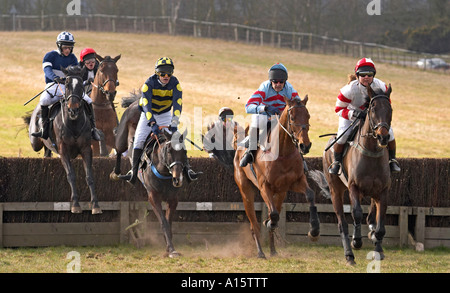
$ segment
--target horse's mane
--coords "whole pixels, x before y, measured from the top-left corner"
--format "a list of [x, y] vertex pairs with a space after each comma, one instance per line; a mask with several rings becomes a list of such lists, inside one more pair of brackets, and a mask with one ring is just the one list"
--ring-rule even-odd
[[348, 76], [349, 82], [348, 80], [348, 84], [351, 84], [349, 83], [355, 80], [357, 80], [357, 76], [354, 74], [349, 74]]
[[121, 104], [121, 105], [123, 108], [127, 108], [134, 102], [139, 99], [142, 95], [142, 91], [140, 88], [138, 91], [134, 90], [132, 91], [134, 92], [130, 92], [130, 96], [124, 97], [122, 97]]
[[67, 74], [65, 75], [76, 76], [81, 76], [81, 74], [82, 68], [78, 65], [74, 65], [76, 66], [69, 66], [65, 69], [67, 70]]

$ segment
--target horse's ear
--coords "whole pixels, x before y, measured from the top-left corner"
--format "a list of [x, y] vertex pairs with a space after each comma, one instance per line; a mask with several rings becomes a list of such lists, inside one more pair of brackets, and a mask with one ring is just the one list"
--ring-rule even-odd
[[187, 129], [185, 129], [185, 130], [181, 136], [183, 142], [186, 138], [187, 136]]
[[61, 71], [66, 75], [68, 74], [68, 69], [63, 67], [64, 66], [60, 66]]
[[105, 59], [104, 58], [96, 53], [95, 52], [96, 59], [100, 62], [101, 62]]
[[375, 93], [370, 85], [366, 87], [368, 88], [367, 89], [368, 95], [370, 99], [371, 100], [375, 95]]
[[113, 58], [113, 59], [115, 63], [121, 58], [121, 54], [119, 54], [119, 55]]
[[302, 101], [302, 103], [306, 106], [307, 103], [309, 98], [308, 95], [307, 93]]
[[389, 82], [388, 88], [386, 92], [386, 94], [389, 98], [392, 92], [392, 88], [390, 83]]

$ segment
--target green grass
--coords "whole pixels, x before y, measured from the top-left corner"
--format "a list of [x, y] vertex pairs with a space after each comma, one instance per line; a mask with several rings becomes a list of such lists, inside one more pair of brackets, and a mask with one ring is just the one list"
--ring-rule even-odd
[[[338, 119], [334, 112], [335, 101], [341, 87], [346, 84], [347, 78], [357, 60], [347, 57], [312, 54], [290, 50], [209, 39], [151, 34], [127, 34], [75, 31], [76, 45], [74, 52], [78, 57], [83, 47], [92, 47], [101, 55], [123, 55], [118, 63], [120, 84], [115, 102], [135, 89], [139, 89], [147, 77], [152, 74], [155, 60], [164, 55], [172, 57], [175, 62], [175, 74], [180, 80], [184, 93], [183, 116], [193, 121], [195, 109], [201, 108], [202, 124], [195, 129], [189, 126], [191, 133], [206, 128], [206, 117], [214, 117], [222, 106], [232, 107], [236, 114], [245, 117], [244, 106], [248, 98], [267, 77], [267, 70], [275, 62], [283, 62], [289, 70], [289, 80], [302, 96], [309, 94], [308, 108], [311, 115], [311, 129], [309, 134], [313, 145], [309, 156], [321, 156], [327, 140], [318, 136], [325, 133], [336, 132]], [[431, 157], [448, 158], [450, 153], [450, 136], [442, 134], [450, 133], [450, 117], [446, 112], [450, 107], [448, 74], [421, 71], [417, 69], [378, 63], [377, 77], [393, 85], [392, 101], [394, 108], [393, 126], [397, 140], [398, 157]], [[0, 156], [11, 157], [23, 156], [40, 158], [43, 154], [32, 151], [21, 116], [35, 107], [38, 99], [24, 107], [23, 103], [43, 89], [42, 58], [46, 52], [55, 49], [54, 39], [58, 32], [38, 32], [0, 32], [0, 60], [3, 69], [0, 73], [0, 100], [2, 104], [0, 111]], [[206, 156], [200, 151], [189, 151], [188, 156]], [[124, 110], [119, 105], [118, 112], [120, 117]]]
[[170, 258], [164, 257], [164, 249], [160, 247], [149, 246], [139, 249], [129, 245], [125, 245], [102, 247], [63, 247], [0, 249], [0, 273], [66, 273], [68, 266], [73, 269], [72, 263], [76, 259], [70, 256], [69, 252], [74, 251], [79, 252], [80, 260], [80, 268], [82, 273], [117, 273], [121, 272], [132, 273], [269, 273], [361, 273], [370, 272], [378, 268], [381, 273], [450, 273], [450, 250], [446, 248], [429, 249], [423, 252], [417, 252], [411, 249], [385, 248], [386, 258], [377, 265], [366, 256], [372, 251], [369, 247], [354, 251], [357, 264], [353, 266], [346, 266], [343, 254], [343, 248], [334, 246], [322, 246], [302, 244], [297, 244], [278, 249], [280, 255], [263, 260], [256, 259], [254, 251], [241, 254], [227, 251], [218, 246], [194, 246], [184, 245], [176, 248], [183, 255], [178, 258]]

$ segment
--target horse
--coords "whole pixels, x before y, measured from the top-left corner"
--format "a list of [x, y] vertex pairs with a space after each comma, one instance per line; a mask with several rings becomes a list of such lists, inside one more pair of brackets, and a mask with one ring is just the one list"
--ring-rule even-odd
[[[178, 203], [178, 193], [181, 189], [184, 179], [183, 172], [187, 158], [187, 153], [184, 141], [187, 132], [180, 134], [178, 131], [172, 134], [168, 133], [164, 127], [159, 135], [146, 143], [144, 150], [144, 154], [139, 169], [143, 171], [138, 173], [138, 177], [147, 191], [148, 195], [148, 199], [151, 204], [161, 226], [164, 236], [166, 244], [166, 252], [169, 257], [176, 257], [180, 255], [175, 249], [172, 240], [172, 222]], [[123, 114], [117, 129], [116, 138], [116, 164], [114, 169], [110, 176], [111, 180], [119, 180], [118, 176], [121, 172], [120, 167], [122, 154], [126, 152], [130, 153], [133, 145], [133, 138], [140, 113], [137, 100], [127, 108]], [[167, 202], [168, 206], [165, 215], [162, 208], [162, 201]]]
[[[374, 254], [377, 260], [385, 259], [382, 247], [382, 241], [385, 234], [385, 221], [387, 205], [387, 199], [391, 183], [387, 146], [389, 138], [389, 133], [392, 117], [392, 109], [390, 101], [390, 95], [392, 91], [391, 84], [384, 94], [382, 91], [375, 93], [371, 87], [367, 87], [368, 93], [368, 106], [365, 121], [361, 120], [353, 140], [349, 142], [349, 146], [342, 162], [342, 172], [340, 176], [329, 174], [328, 168], [333, 161], [332, 147], [323, 154], [323, 170], [330, 188], [333, 207], [338, 220], [338, 226], [344, 249], [345, 257], [348, 265], [355, 265], [352, 247], [359, 250], [362, 246], [361, 225], [363, 214], [360, 202], [364, 196], [371, 196], [371, 204], [367, 218], [369, 226], [369, 237], [375, 245]], [[343, 209], [344, 193], [348, 189], [352, 209], [351, 213], [354, 221], [354, 231], [351, 245], [348, 234], [348, 225], [345, 219]], [[328, 143], [328, 147], [336, 139], [332, 137]]]
[[265, 258], [260, 241], [260, 227], [256, 217], [254, 201], [259, 191], [268, 209], [269, 218], [264, 221], [265, 226], [269, 229], [269, 238], [271, 254], [273, 256], [277, 254], [274, 243], [274, 232], [278, 222], [282, 204], [288, 191], [292, 191], [305, 194], [310, 206], [310, 230], [308, 234], [312, 241], [318, 240], [320, 232], [320, 225], [314, 200], [314, 191], [309, 187], [305, 173], [303, 155], [309, 152], [311, 144], [308, 134], [310, 115], [306, 107], [308, 98], [307, 94], [303, 100], [297, 99], [290, 100], [285, 98], [286, 106], [278, 120], [278, 124], [271, 128], [270, 138], [274, 147], [278, 147], [278, 156], [269, 150], [260, 148], [256, 151], [255, 162], [244, 167], [239, 166], [240, 159], [244, 153], [243, 149], [238, 148], [234, 158], [234, 178], [242, 197], [246, 213], [251, 225], [251, 231], [255, 240], [259, 258]]
[[48, 149], [60, 155], [61, 162], [66, 172], [68, 182], [71, 188], [71, 213], [78, 213], [82, 212], [79, 202], [79, 197], [76, 188], [76, 174], [71, 161], [81, 154], [86, 175], [86, 181], [89, 187], [91, 198], [90, 205], [92, 209], [92, 214], [98, 214], [102, 213], [95, 191], [94, 180], [92, 166], [91, 131], [91, 127], [89, 119], [85, 109], [83, 97], [84, 93], [83, 81], [81, 77], [81, 68], [78, 66], [70, 66], [67, 68], [61, 68], [66, 76], [65, 83], [65, 91], [64, 98], [52, 106], [49, 114], [50, 118], [53, 122], [50, 127], [50, 137], [45, 140], [30, 135], [39, 128], [37, 116], [40, 110], [39, 106], [36, 107], [32, 114], [29, 127], [30, 139], [31, 144], [34, 150], [38, 151], [44, 146]]
[[96, 127], [103, 132], [104, 136], [100, 142], [92, 140], [93, 156], [107, 156], [115, 146], [114, 130], [118, 124], [118, 119], [114, 104], [114, 100], [116, 95], [116, 88], [119, 84], [118, 79], [118, 68], [116, 63], [120, 59], [121, 55], [112, 58], [109, 56], [102, 57], [96, 53], [96, 58], [100, 63], [92, 85], [92, 91], [90, 96], [93, 102], [92, 102], [96, 120]]

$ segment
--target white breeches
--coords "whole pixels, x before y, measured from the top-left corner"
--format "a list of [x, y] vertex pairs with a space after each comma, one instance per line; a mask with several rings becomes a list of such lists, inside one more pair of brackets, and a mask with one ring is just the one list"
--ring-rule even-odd
[[[65, 85], [63, 84], [54, 84], [50, 86], [50, 84], [46, 84], [46, 90], [41, 94], [40, 101], [40, 105], [43, 106], [48, 106], [52, 105], [58, 101], [63, 98], [65, 91]], [[83, 98], [88, 104], [92, 104], [92, 99], [84, 93]]]
[[[337, 134], [337, 138], [338, 137], [349, 127], [352, 122], [353, 121], [340, 117], [339, 118], [339, 126]], [[349, 129], [336, 143], [343, 144], [347, 141], [348, 136], [351, 134], [352, 130], [353, 129]], [[389, 130], [389, 134], [390, 136], [389, 141], [393, 141], [395, 139], [394, 134], [392, 127]], [[358, 123], [355, 123], [353, 127], [352, 128], [358, 127]]]
[[[148, 125], [148, 121], [144, 112], [141, 112], [140, 118], [136, 129], [134, 141], [134, 149], [138, 148], [139, 149], [143, 149], [146, 140], [151, 131], [151, 127]], [[172, 112], [166, 112], [161, 114], [154, 114], [153, 117], [155, 118], [157, 125], [161, 127], [165, 126], [167, 127], [171, 124], [172, 116]]]

